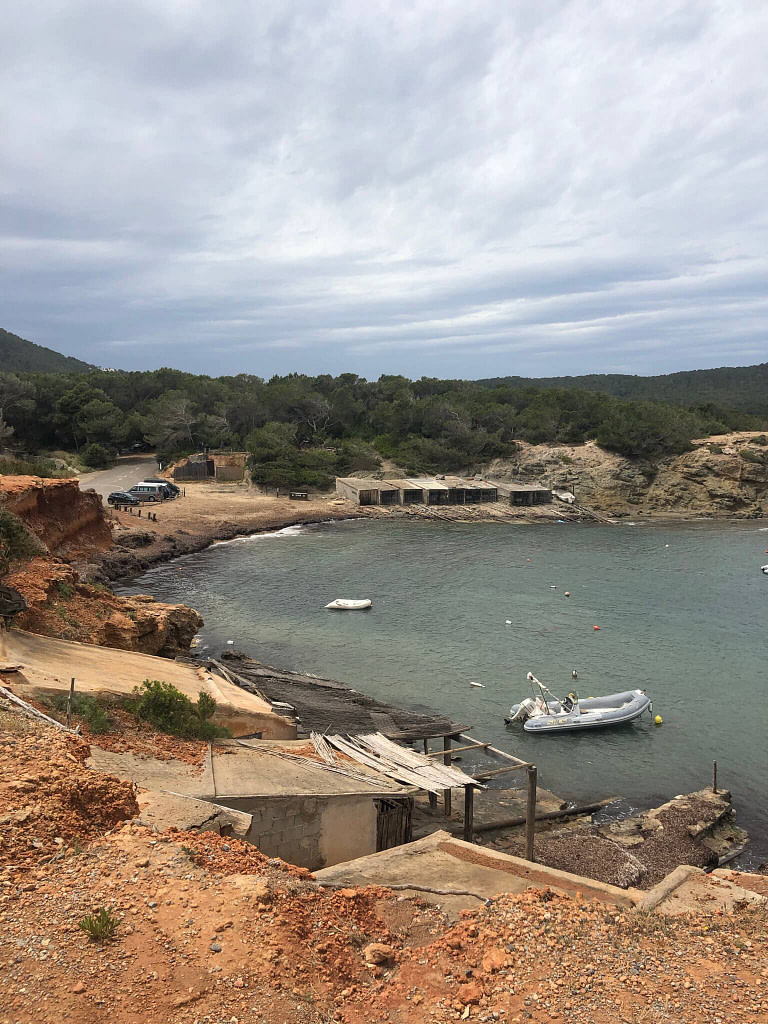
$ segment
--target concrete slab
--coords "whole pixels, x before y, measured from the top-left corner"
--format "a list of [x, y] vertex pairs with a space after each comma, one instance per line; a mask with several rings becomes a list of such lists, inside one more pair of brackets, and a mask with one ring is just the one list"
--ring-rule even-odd
[[128, 752], [104, 751], [92, 742], [91, 766], [132, 780], [142, 787], [176, 792], [184, 795], [226, 803], [228, 799], [240, 801], [271, 797], [305, 796], [310, 797], [364, 796], [372, 799], [381, 796], [405, 796], [413, 793], [409, 787], [399, 785], [384, 777], [355, 764], [355, 769], [371, 778], [370, 785], [323, 768], [285, 759], [269, 753], [270, 748], [306, 750], [306, 742], [261, 743], [255, 740], [253, 746], [243, 746], [234, 740], [220, 740], [213, 744], [202, 770], [178, 761], [147, 758]]
[[224, 836], [230, 836], [248, 841], [252, 823], [252, 816], [246, 813], [175, 793], [153, 790], [139, 793], [140, 820], [162, 832], [171, 826], [183, 831], [213, 831]]
[[579, 876], [533, 864], [525, 860], [463, 842], [443, 830], [412, 843], [318, 871], [317, 879], [341, 885], [389, 884], [425, 886], [429, 888], [463, 890], [474, 895], [468, 896], [445, 896], [413, 890], [413, 894], [439, 905], [452, 918], [456, 918], [462, 909], [477, 907], [486, 899], [502, 893], [521, 892], [530, 887], [549, 887], [559, 892], [587, 900], [595, 900], [620, 907], [632, 907], [643, 894], [636, 890], [624, 890]]
[[230, 728], [235, 736], [261, 733], [264, 738], [293, 739], [296, 735], [295, 723], [273, 712], [271, 705], [257, 696], [194, 664], [127, 651], [45, 637], [15, 629], [5, 634], [5, 657], [24, 668], [13, 680], [13, 689], [22, 697], [41, 692], [63, 693], [68, 691], [71, 678], [75, 677], [77, 692], [111, 697], [129, 696], [146, 679], [157, 679], [171, 684], [195, 702], [201, 689], [213, 696], [219, 705], [216, 720]]

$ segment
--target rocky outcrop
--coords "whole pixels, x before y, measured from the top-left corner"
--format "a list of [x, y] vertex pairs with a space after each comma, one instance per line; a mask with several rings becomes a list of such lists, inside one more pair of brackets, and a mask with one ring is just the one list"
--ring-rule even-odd
[[188, 652], [192, 639], [203, 623], [201, 616], [188, 606], [161, 603], [148, 596], [118, 597], [105, 586], [81, 583], [72, 567], [63, 562], [37, 558], [18, 566], [5, 581], [21, 593], [28, 605], [27, 609], [16, 616], [15, 625], [38, 634], [149, 654], [171, 657]]
[[101, 497], [93, 491], [81, 492], [77, 479], [45, 479], [37, 477], [0, 475], [0, 499], [8, 510], [20, 518], [49, 553], [69, 557], [88, 551], [107, 551], [112, 542], [111, 529], [105, 517]]
[[18, 518], [37, 541], [39, 556], [14, 564], [3, 583], [21, 593], [28, 607], [16, 615], [15, 623], [22, 628], [44, 635], [169, 657], [188, 652], [192, 638], [204, 622], [198, 613], [184, 605], [163, 604], [143, 595], [126, 598], [117, 597], [107, 586], [84, 583], [75, 566], [88, 566], [102, 559], [112, 546], [112, 532], [99, 495], [92, 491], [81, 492], [77, 479], [46, 480], [35, 477], [0, 476], [0, 502]]
[[630, 459], [601, 449], [593, 442], [577, 446], [519, 443], [518, 451], [513, 458], [496, 460], [482, 468], [482, 473], [493, 480], [539, 481], [549, 487], [574, 493], [579, 503], [611, 515], [678, 514], [697, 516], [734, 516], [759, 517], [768, 513], [768, 448], [761, 443], [762, 435], [752, 433], [727, 435], [696, 441], [692, 450], [681, 455], [651, 460]]

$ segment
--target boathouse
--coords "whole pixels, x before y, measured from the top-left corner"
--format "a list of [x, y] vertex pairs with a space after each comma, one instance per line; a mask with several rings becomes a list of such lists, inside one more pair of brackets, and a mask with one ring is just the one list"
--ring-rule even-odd
[[362, 506], [379, 505], [379, 481], [369, 478], [351, 478], [336, 478], [336, 493], [345, 498]]
[[385, 481], [399, 492], [399, 503], [403, 505], [415, 504], [423, 502], [423, 490], [404, 478]]
[[494, 502], [498, 499], [496, 486], [479, 479], [467, 479], [451, 476], [442, 476], [437, 479], [448, 488], [449, 495], [448, 504], [470, 504], [488, 502]]
[[411, 487], [420, 489], [422, 493], [422, 500], [424, 504], [432, 506], [449, 504], [449, 488], [443, 483], [433, 478], [428, 478], [408, 478], [408, 482]]
[[500, 483], [496, 485], [499, 499], [508, 501], [510, 505], [519, 506], [529, 506], [548, 503], [552, 502], [552, 491], [541, 484], [535, 483]]

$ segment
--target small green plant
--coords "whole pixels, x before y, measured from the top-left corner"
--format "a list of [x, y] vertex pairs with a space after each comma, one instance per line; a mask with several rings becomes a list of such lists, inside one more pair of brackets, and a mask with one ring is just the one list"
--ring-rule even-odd
[[757, 445], [764, 446], [768, 445], [768, 437], [765, 435], [760, 435], [752, 438], [752, 443]]
[[567, 465], [571, 465], [574, 463], [574, 459], [570, 455], [566, 454], [562, 454], [558, 457], [561, 464]]
[[56, 581], [54, 586], [59, 596], [66, 600], [71, 599], [75, 593], [75, 589], [72, 585], [62, 581]]
[[713, 443], [708, 446], [710, 454], [723, 454], [723, 447], [718, 444]]
[[93, 914], [89, 914], [79, 921], [78, 927], [86, 933], [93, 942], [105, 942], [111, 940], [114, 936], [119, 923], [117, 918], [113, 915], [108, 908], [102, 907]]
[[[72, 701], [72, 714], [81, 719], [88, 727], [90, 732], [94, 734], [102, 734], [112, 731], [114, 727], [114, 723], [97, 699], [90, 696], [74, 693]], [[66, 714], [68, 702], [68, 695], [61, 694], [42, 702], [54, 712], [54, 716], [62, 720]]]
[[41, 553], [42, 546], [35, 536], [29, 531], [18, 517], [0, 504], [0, 576], [6, 571], [11, 560], [29, 557]]
[[173, 685], [157, 680], [146, 679], [135, 692], [138, 698], [132, 710], [141, 719], [148, 722], [160, 731], [184, 738], [210, 739], [232, 735], [228, 729], [215, 725], [211, 720], [216, 708], [216, 701], [208, 694], [201, 691], [196, 705]]

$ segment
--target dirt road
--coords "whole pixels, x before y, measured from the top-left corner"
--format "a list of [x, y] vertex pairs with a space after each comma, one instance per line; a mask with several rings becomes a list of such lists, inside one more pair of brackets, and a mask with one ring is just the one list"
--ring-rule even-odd
[[111, 492], [119, 490], [127, 490], [148, 475], [153, 476], [157, 474], [157, 463], [154, 453], [119, 457], [117, 466], [108, 470], [79, 474], [80, 486], [82, 490], [92, 488], [105, 499]]

